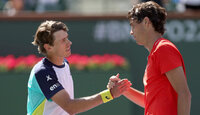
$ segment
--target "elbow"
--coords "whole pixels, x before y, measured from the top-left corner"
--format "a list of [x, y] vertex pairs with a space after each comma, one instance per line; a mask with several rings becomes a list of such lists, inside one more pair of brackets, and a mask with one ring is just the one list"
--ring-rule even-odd
[[66, 112], [70, 115], [72, 115], [76, 114], [76, 113], [72, 111], [68, 111]]
[[188, 97], [190, 101], [192, 99], [192, 95], [190, 91], [189, 90]]
[[180, 92], [179, 91], [178, 96], [183, 98], [191, 102], [191, 98], [192, 98], [191, 92], [188, 90], [186, 91]]
[[73, 107], [70, 101], [68, 101], [67, 104], [62, 107], [62, 109], [66, 111], [69, 115], [73, 115], [78, 113], [76, 108]]
[[191, 102], [192, 96], [190, 92], [191, 91], [188, 91], [187, 96], [188, 102], [191, 107]]
[[69, 115], [73, 115], [78, 113], [72, 109], [68, 108], [65, 108], [65, 110]]
[[75, 109], [68, 106], [67, 106], [63, 109], [70, 115], [78, 114], [77, 113], [77, 111]]
[[192, 96], [190, 91], [188, 90], [186, 93], [186, 95], [187, 99], [191, 101]]

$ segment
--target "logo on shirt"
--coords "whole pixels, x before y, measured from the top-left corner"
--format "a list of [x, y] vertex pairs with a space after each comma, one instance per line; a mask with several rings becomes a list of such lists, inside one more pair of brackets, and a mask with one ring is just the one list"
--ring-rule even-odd
[[110, 99], [107, 95], [105, 98], [109, 100]]
[[47, 77], [47, 81], [52, 80], [52, 79], [49, 74], [48, 76], [47, 74], [46, 79]]
[[60, 86], [60, 84], [58, 83], [55, 84], [50, 87], [51, 92], [52, 91], [56, 89], [56, 88]]

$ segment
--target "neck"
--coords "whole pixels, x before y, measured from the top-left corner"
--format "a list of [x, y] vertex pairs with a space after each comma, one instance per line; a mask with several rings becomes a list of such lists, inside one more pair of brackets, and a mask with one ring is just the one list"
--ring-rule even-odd
[[52, 63], [59, 66], [64, 64], [63, 63], [64, 58], [62, 57], [50, 56], [46, 56], [47, 59]]
[[150, 35], [147, 40], [145, 45], [144, 46], [149, 52], [150, 53], [152, 49], [155, 42], [160, 38], [162, 38], [162, 35], [159, 33], [156, 33], [152, 34], [148, 34]]

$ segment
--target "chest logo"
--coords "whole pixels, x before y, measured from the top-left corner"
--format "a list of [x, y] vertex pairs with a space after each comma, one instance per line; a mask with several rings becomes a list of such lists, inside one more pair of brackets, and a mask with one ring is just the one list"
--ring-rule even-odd
[[49, 81], [53, 79], [49, 76], [51, 75], [47, 75], [46, 77], [48, 82]]
[[55, 84], [50, 87], [50, 90], [52, 91], [59, 87], [61, 85], [58, 83]]

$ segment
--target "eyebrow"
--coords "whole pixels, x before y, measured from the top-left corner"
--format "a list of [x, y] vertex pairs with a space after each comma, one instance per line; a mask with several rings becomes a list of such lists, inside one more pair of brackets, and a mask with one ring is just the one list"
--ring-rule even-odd
[[68, 33], [63, 39], [68, 38], [69, 37]]
[[64, 38], [68, 38], [69, 37], [68, 33], [67, 36]]
[[67, 38], [68, 40], [68, 35], [64, 37], [60, 40], [63, 40]]

